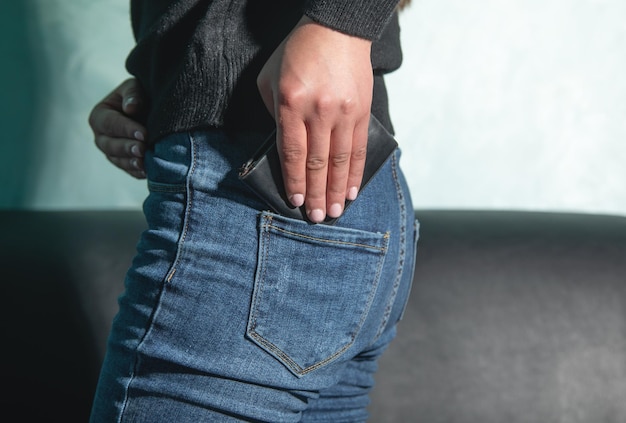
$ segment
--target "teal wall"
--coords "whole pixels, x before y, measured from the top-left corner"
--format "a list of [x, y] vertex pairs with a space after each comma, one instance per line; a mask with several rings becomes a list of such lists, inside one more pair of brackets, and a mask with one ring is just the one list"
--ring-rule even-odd
[[124, 0], [19, 0], [0, 2], [0, 53], [4, 66], [0, 67], [0, 91], [3, 97], [1, 118], [2, 137], [0, 156], [0, 208], [56, 209], [139, 208], [146, 193], [145, 182], [132, 179], [110, 164], [93, 144], [93, 136], [87, 122], [90, 108], [116, 85], [128, 76], [124, 68], [124, 59], [133, 42], [128, 20], [128, 2]]
[[[413, 4], [401, 17], [405, 62], [403, 68], [388, 78], [392, 114], [403, 155], [403, 165], [417, 208], [527, 209], [531, 210], [626, 214], [626, 77], [626, 1], [614, 0], [413, 0]], [[146, 193], [145, 182], [132, 179], [108, 163], [94, 145], [87, 119], [91, 107], [127, 76], [123, 60], [133, 44], [128, 14], [128, 0], [7, 0], [0, 3], [0, 90], [2, 97], [0, 119], [0, 208], [72, 209], [139, 208]]]
[[36, 146], [35, 132], [33, 126], [33, 117], [37, 112], [32, 109], [41, 103], [42, 82], [36, 71], [36, 59], [34, 51], [30, 48], [31, 35], [25, 25], [28, 19], [28, 6], [22, 1], [10, 2], [6, 1], [0, 4], [0, 56], [3, 64], [0, 68], [0, 91], [3, 101], [0, 102], [0, 112], [2, 139], [0, 146], [0, 180], [2, 184], [0, 195], [0, 207], [24, 206], [30, 189], [37, 178], [31, 152]]

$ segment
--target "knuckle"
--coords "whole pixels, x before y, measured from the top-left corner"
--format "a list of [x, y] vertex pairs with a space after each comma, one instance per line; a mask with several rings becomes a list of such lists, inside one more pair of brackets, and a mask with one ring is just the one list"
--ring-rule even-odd
[[96, 132], [98, 130], [101, 117], [100, 116], [100, 104], [97, 104], [91, 111], [88, 118], [88, 123], [93, 131]]
[[310, 205], [311, 208], [324, 208], [326, 198], [326, 194], [324, 191], [316, 192], [308, 188], [307, 193], [306, 203]]
[[124, 162], [121, 158], [113, 156], [107, 155], [106, 156], [107, 158], [111, 163], [120, 168], [124, 168]]
[[309, 157], [306, 162], [306, 166], [307, 170], [314, 171], [322, 170], [326, 167], [327, 161], [324, 159], [320, 157]]
[[346, 98], [341, 102], [339, 107], [342, 114], [347, 115], [351, 115], [357, 112], [357, 105], [355, 101], [351, 98]]
[[330, 156], [330, 164], [334, 167], [340, 167], [344, 166], [349, 163], [351, 157], [351, 153], [341, 153], [337, 154], [334, 154]]
[[287, 109], [300, 109], [303, 104], [305, 103], [306, 93], [303, 88], [295, 87], [290, 84], [285, 84], [280, 87], [279, 93], [279, 104], [283, 107]]
[[97, 128], [99, 133], [103, 135], [109, 135], [107, 136], [115, 135], [116, 131], [114, 130], [116, 129], [115, 124], [111, 118], [110, 114], [107, 113], [98, 119], [98, 123]]
[[329, 186], [328, 188], [328, 192], [329, 196], [334, 197], [345, 197], [345, 189], [342, 189], [338, 186]]
[[335, 100], [329, 95], [320, 95], [315, 101], [315, 109], [317, 113], [322, 116], [326, 115], [334, 109]]
[[355, 149], [352, 153], [352, 159], [359, 160], [364, 160], [366, 159], [367, 151], [367, 146], [365, 145]]
[[282, 157], [284, 162], [288, 164], [301, 162], [305, 156], [305, 152], [302, 148], [294, 147], [284, 147], [282, 150]]
[[90, 113], [88, 117], [88, 123], [92, 129], [93, 131], [95, 123], [95, 119], [94, 115], [95, 109], [93, 109]]
[[145, 179], [146, 177], [145, 173], [142, 171], [132, 171], [134, 172], [129, 172], [131, 176], [132, 176], [137, 179]]
[[101, 135], [96, 138], [96, 146], [102, 153], [111, 158], [121, 158], [127, 156], [119, 144], [115, 142], [115, 140], [105, 135]]

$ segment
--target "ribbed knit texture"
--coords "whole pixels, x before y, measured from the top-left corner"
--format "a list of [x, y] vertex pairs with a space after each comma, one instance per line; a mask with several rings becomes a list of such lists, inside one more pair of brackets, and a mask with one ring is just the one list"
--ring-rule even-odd
[[398, 3], [398, 0], [307, 0], [304, 13], [313, 20], [324, 25], [345, 33], [351, 35], [371, 40], [375, 40], [379, 38], [387, 23]]
[[[256, 77], [271, 54], [302, 16], [305, 8], [314, 5], [301, 0], [131, 0], [131, 17], [137, 44], [128, 57], [126, 65], [129, 72], [138, 78], [146, 92], [150, 107], [146, 123], [149, 139], [153, 142], [170, 133], [208, 127], [232, 129], [269, 131], [274, 124], [261, 99], [256, 86]], [[315, 5], [316, 14], [310, 17], [332, 28], [337, 19], [331, 10], [343, 10], [346, 25], [341, 30], [358, 27], [368, 28], [366, 38], [379, 39], [372, 47], [372, 60], [374, 72], [378, 75], [395, 70], [401, 62], [397, 17], [392, 20], [395, 1], [381, 0], [326, 0], [329, 9], [323, 9], [321, 2]], [[384, 103], [375, 108], [380, 112], [386, 109], [386, 96], [379, 96]], [[373, 5], [379, 6], [377, 14], [372, 12]], [[389, 121], [388, 117], [382, 115], [380, 121]], [[348, 14], [348, 6], [357, 12]], [[333, 22], [321, 21], [327, 17]], [[358, 11], [368, 9], [367, 13]]]

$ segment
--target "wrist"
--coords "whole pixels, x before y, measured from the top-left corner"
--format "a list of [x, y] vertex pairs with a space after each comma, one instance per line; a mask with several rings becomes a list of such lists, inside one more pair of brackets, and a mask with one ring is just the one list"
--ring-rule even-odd
[[293, 30], [307, 34], [307, 36], [311, 37], [322, 43], [326, 42], [339, 48], [341, 45], [350, 44], [357, 48], [362, 47], [369, 55], [370, 49], [371, 51], [372, 40], [343, 32], [331, 27], [315, 21], [304, 14]]

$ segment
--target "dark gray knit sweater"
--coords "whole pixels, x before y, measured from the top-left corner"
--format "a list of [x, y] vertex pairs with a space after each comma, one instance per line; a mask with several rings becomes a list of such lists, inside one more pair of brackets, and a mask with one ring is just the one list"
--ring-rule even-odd
[[304, 14], [322, 24], [349, 34], [373, 40], [372, 63], [375, 76], [373, 113], [392, 130], [387, 111], [387, 98], [382, 75], [396, 69], [402, 62], [397, 16], [395, 10], [397, 0], [131, 0], [132, 25], [137, 44], [128, 57], [126, 65], [129, 72], [138, 78], [145, 90], [150, 106], [146, 124], [151, 142], [169, 133], [207, 127], [270, 131], [274, 123], [263, 103], [256, 87], [256, 77], [271, 54]]

